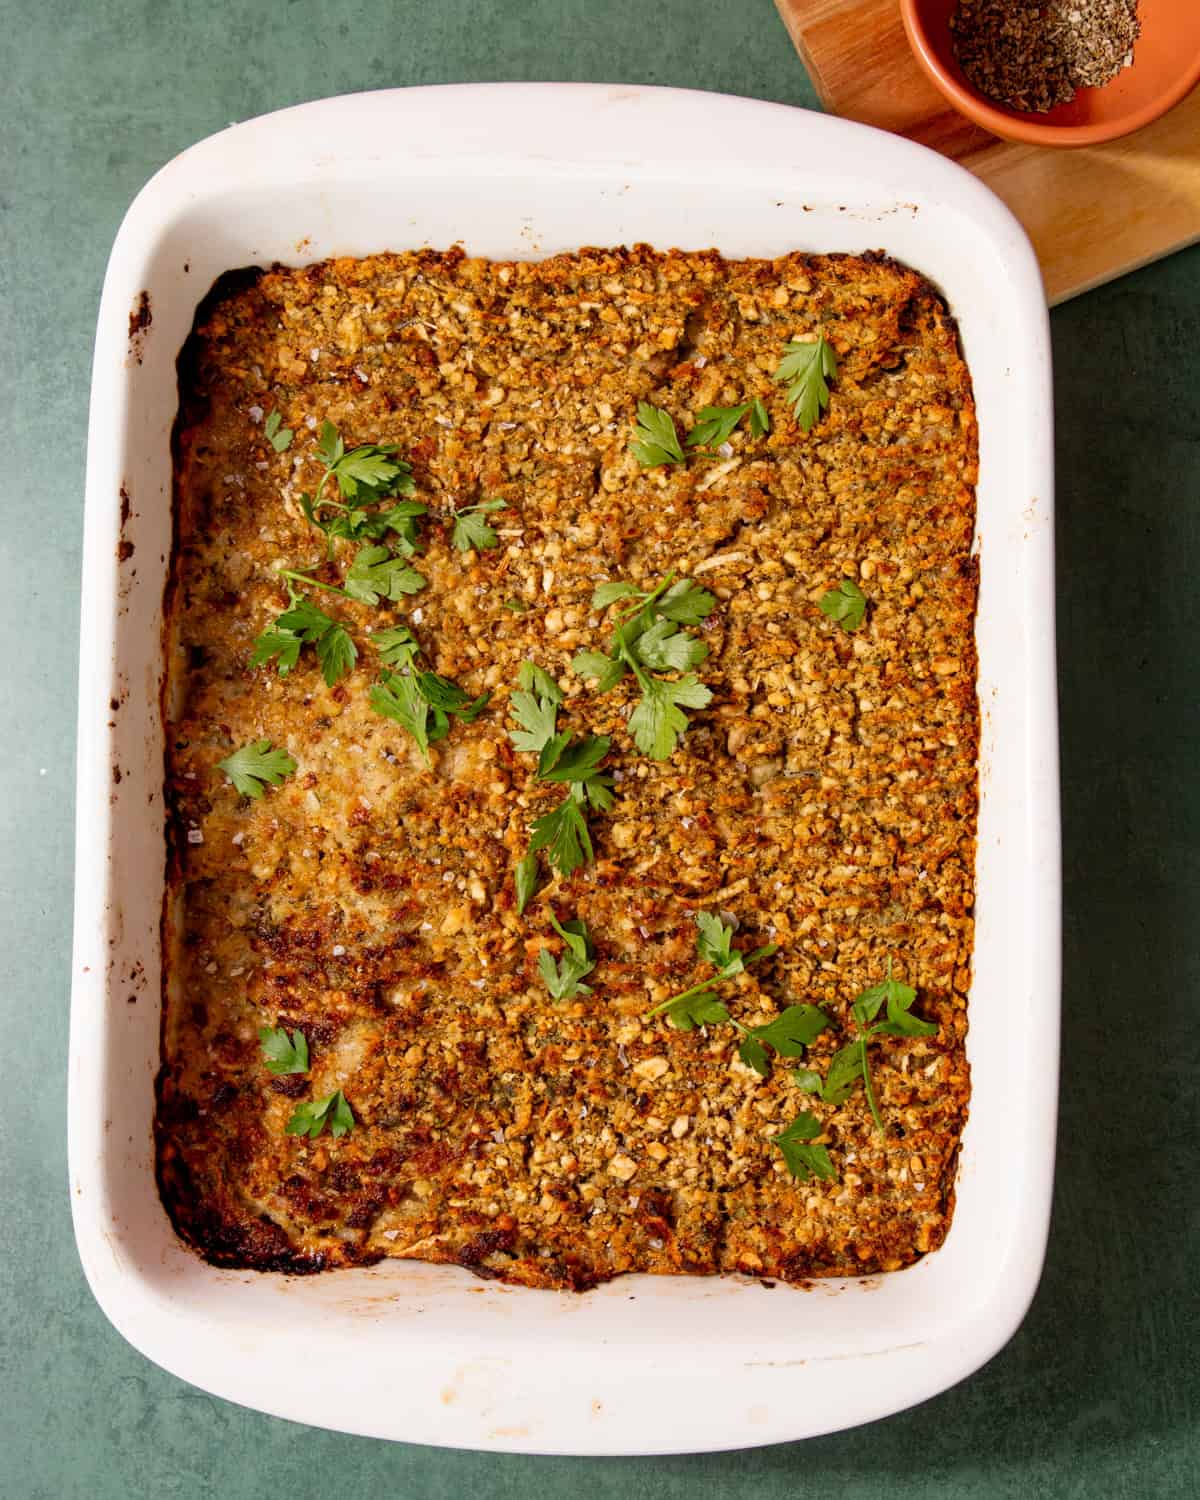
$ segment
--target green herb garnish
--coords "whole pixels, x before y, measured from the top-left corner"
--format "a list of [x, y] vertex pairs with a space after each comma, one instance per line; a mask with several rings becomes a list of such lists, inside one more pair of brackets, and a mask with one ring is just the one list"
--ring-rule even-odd
[[306, 1037], [300, 1030], [293, 1030], [289, 1039], [288, 1033], [284, 1027], [275, 1028], [263, 1027], [259, 1030], [260, 1046], [268, 1069], [272, 1074], [279, 1075], [308, 1073], [310, 1064]]
[[636, 441], [629, 446], [641, 467], [654, 467], [672, 463], [685, 464], [685, 456], [672, 418], [667, 412], [641, 400], [637, 405], [638, 418], [635, 427]]
[[[334, 538], [380, 541], [389, 531], [396, 533], [402, 553], [410, 558], [419, 548], [417, 520], [428, 511], [424, 504], [411, 500], [399, 500], [383, 509], [376, 508], [399, 496], [412, 496], [415, 488], [410, 464], [393, 456], [399, 451], [396, 445], [365, 444], [347, 451], [335, 425], [327, 420], [322, 426], [318, 444], [318, 456], [325, 467], [315, 493], [300, 495], [300, 505], [308, 520], [328, 537], [330, 548]], [[335, 500], [326, 490], [333, 479], [340, 498]]]
[[[893, 979], [890, 957], [887, 976], [882, 983], [862, 991], [852, 1004], [852, 1015], [860, 1034], [834, 1053], [823, 1081], [812, 1069], [796, 1070], [792, 1079], [803, 1091], [815, 1094], [832, 1106], [843, 1103], [860, 1079], [877, 1129], [883, 1135], [885, 1128], [875, 1095], [869, 1063], [868, 1044], [876, 1036], [918, 1037], [936, 1034], [938, 1026], [912, 1015], [911, 1008], [916, 998], [916, 990]], [[886, 1004], [886, 1017], [882, 1022], [875, 1019]]]
[[384, 655], [398, 661], [403, 656], [402, 671], [387, 670], [370, 690], [369, 703], [375, 711], [401, 725], [415, 740], [426, 765], [430, 765], [429, 746], [448, 735], [451, 716], [470, 724], [482, 711], [491, 697], [487, 692], [474, 699], [451, 680], [429, 671], [413, 671], [412, 666], [415, 642], [393, 642], [384, 647]]
[[751, 437], [758, 439], [766, 436], [770, 430], [770, 419], [766, 407], [761, 398], [756, 397], [751, 404], [751, 412], [748, 426]]
[[293, 429], [281, 427], [281, 415], [277, 410], [273, 410], [267, 417], [264, 424], [264, 434], [274, 449], [278, 453], [284, 452], [290, 445], [294, 436]]
[[591, 987], [580, 981], [595, 968], [594, 954], [585, 923], [575, 918], [561, 924], [551, 912], [550, 923], [566, 945], [562, 960], [557, 964], [548, 950], [544, 948], [538, 954], [538, 969], [552, 998], [556, 1000], [571, 998], [578, 994], [591, 994]]
[[337, 1091], [317, 1101], [307, 1101], [299, 1104], [285, 1126], [285, 1132], [290, 1135], [307, 1135], [311, 1140], [319, 1137], [327, 1125], [331, 1134], [335, 1137], [346, 1135], [353, 1129], [355, 1122], [352, 1112], [341, 1090]]
[[867, 605], [866, 597], [858, 585], [848, 579], [844, 579], [822, 597], [818, 605], [819, 609], [832, 620], [838, 623], [848, 632], [857, 629], [864, 619]]
[[271, 739], [264, 738], [243, 746], [218, 763], [240, 795], [253, 799], [259, 799], [267, 785], [277, 786], [297, 768], [297, 763], [285, 750], [272, 748]]
[[781, 1150], [786, 1166], [793, 1177], [803, 1181], [813, 1177], [828, 1180], [835, 1178], [835, 1172], [825, 1146], [811, 1144], [823, 1129], [820, 1124], [809, 1112], [801, 1112], [787, 1127], [772, 1138], [772, 1143]]
[[536, 891], [538, 882], [538, 862], [536, 852], [528, 852], [517, 864], [514, 876], [517, 915], [521, 915]]
[[837, 360], [833, 349], [821, 333], [814, 342], [790, 342], [785, 345], [784, 356], [774, 373], [774, 379], [788, 383], [786, 395], [793, 408], [795, 418], [802, 431], [809, 432], [829, 404], [830, 393], [827, 381], [837, 377]]
[[506, 508], [506, 501], [494, 499], [453, 512], [453, 545], [460, 551], [481, 551], [496, 548], [499, 544], [497, 533], [484, 519], [486, 514]]
[[363, 548], [357, 553], [345, 576], [343, 592], [356, 601], [374, 606], [384, 599], [394, 603], [425, 588], [427, 580], [402, 557], [393, 556], [385, 545], [372, 545]]
[[686, 1031], [703, 1024], [731, 1024], [741, 1035], [738, 1052], [742, 1062], [764, 1077], [770, 1074], [768, 1047], [784, 1058], [801, 1057], [810, 1043], [831, 1024], [827, 1016], [816, 1007], [805, 1003], [789, 1006], [771, 1022], [749, 1027], [732, 1016], [718, 997], [716, 988], [777, 951], [773, 943], [747, 953], [731, 948], [734, 925], [723, 921], [718, 915], [702, 912], [697, 915], [697, 955], [717, 971], [713, 976], [655, 1005], [642, 1016], [647, 1020], [664, 1013], [675, 1028]]
[[689, 432], [685, 441], [688, 447], [718, 448], [729, 440], [741, 419], [752, 409], [750, 402], [730, 407], [711, 406], [703, 407], [697, 415], [697, 425]]
[[[568, 789], [560, 805], [533, 822], [529, 849], [523, 864], [544, 848], [552, 867], [564, 877], [595, 858], [584, 812], [585, 806], [603, 812], [613, 805], [612, 778], [599, 767], [611, 744], [608, 737], [586, 736], [572, 742], [570, 734], [557, 732], [557, 714], [563, 693], [547, 672], [528, 660], [520, 668], [518, 689], [510, 696], [510, 710], [519, 728], [508, 732], [515, 750], [538, 755], [536, 779], [551, 783], [567, 783]], [[525, 907], [520, 898], [523, 879], [531, 896], [536, 877], [536, 866], [523, 878], [518, 870], [518, 911]]]
[[351, 670], [357, 658], [357, 648], [345, 626], [298, 593], [292, 581], [315, 582], [300, 574], [288, 573], [289, 606], [255, 642], [250, 659], [252, 668], [276, 660], [278, 676], [285, 676], [297, 664], [303, 645], [313, 644], [326, 684], [331, 687]]
[[[648, 593], [620, 580], [600, 585], [593, 593], [592, 608], [603, 609], [623, 600], [634, 600], [632, 606], [617, 616], [608, 654], [592, 651], [578, 652], [571, 664], [575, 673], [595, 680], [598, 691], [609, 692], [628, 671], [633, 673], [641, 692], [641, 700], [630, 717], [629, 730], [639, 750], [655, 759], [666, 759], [674, 750], [689, 721], [685, 709], [704, 708], [713, 696], [690, 669], [700, 664], [708, 654], [707, 644], [683, 628], [701, 622], [717, 604], [714, 596], [688, 580], [673, 581], [671, 575]], [[681, 673], [674, 681], [650, 676], [652, 670]]]

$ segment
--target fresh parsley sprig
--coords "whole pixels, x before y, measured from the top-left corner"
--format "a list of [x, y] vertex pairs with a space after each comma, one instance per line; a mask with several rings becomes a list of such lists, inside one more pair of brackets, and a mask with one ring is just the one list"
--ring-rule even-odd
[[303, 1074], [308, 1072], [310, 1065], [307, 1042], [304, 1032], [293, 1030], [289, 1039], [287, 1030], [283, 1027], [273, 1028], [263, 1026], [259, 1031], [259, 1042], [268, 1070], [274, 1075]]
[[355, 1125], [355, 1119], [341, 1089], [319, 1100], [301, 1102], [284, 1127], [287, 1135], [305, 1135], [312, 1139], [319, 1137], [327, 1125], [333, 1137], [340, 1137], [349, 1133]]
[[[617, 615], [608, 655], [588, 650], [577, 654], [570, 665], [577, 674], [595, 680], [599, 692], [609, 692], [628, 671], [635, 677], [642, 697], [629, 718], [629, 730], [639, 750], [654, 759], [665, 759], [674, 751], [689, 722], [685, 709], [700, 709], [711, 703], [712, 694], [691, 671], [707, 657], [708, 645], [683, 628], [703, 621], [717, 604], [714, 596], [691, 581], [669, 575], [656, 588], [643, 592], [628, 582], [615, 581], [598, 586], [592, 597], [593, 609], [605, 609], [622, 600], [633, 601], [631, 607]], [[675, 681], [649, 675], [653, 672], [679, 672]]]
[[477, 552], [497, 548], [500, 542], [497, 533], [485, 518], [487, 514], [506, 508], [506, 501], [499, 499], [492, 499], [478, 504], [453, 511], [452, 541], [455, 548], [463, 552], [473, 550]]
[[473, 722], [487, 705], [491, 695], [487, 691], [474, 699], [453, 681], [434, 672], [415, 670], [415, 660], [420, 648], [408, 628], [401, 626], [372, 636], [384, 661], [393, 664], [370, 689], [369, 704], [375, 711], [401, 725], [415, 740], [426, 765], [430, 764], [429, 745], [448, 736], [451, 716], [464, 723]]
[[536, 864], [528, 864], [543, 848], [552, 867], [564, 877], [595, 858], [585, 815], [585, 807], [604, 812], [613, 805], [612, 777], [599, 767], [611, 744], [605, 736], [585, 736], [575, 741], [557, 729], [557, 714], [563, 695], [554, 680], [539, 666], [526, 660], [519, 670], [518, 687], [510, 697], [510, 710], [518, 727], [508, 733], [515, 750], [539, 756], [535, 776], [541, 781], [568, 785], [562, 803], [533, 822], [529, 850], [516, 871], [518, 912], [522, 911], [536, 888]]
[[269, 737], [245, 744], [217, 764], [240, 795], [253, 799], [261, 798], [266, 785], [277, 786], [297, 768], [297, 763], [285, 750], [273, 748]]
[[815, 1177], [827, 1180], [835, 1179], [836, 1173], [825, 1146], [813, 1143], [823, 1129], [811, 1113], [803, 1110], [787, 1127], [772, 1138], [772, 1143], [781, 1150], [786, 1166], [793, 1177], [803, 1181]]
[[641, 467], [655, 467], [673, 463], [684, 464], [686, 460], [673, 419], [668, 412], [640, 400], [637, 404], [637, 420], [635, 424], [635, 439], [630, 448]]
[[729, 407], [717, 406], [706, 406], [697, 413], [697, 423], [688, 434], [685, 440], [687, 447], [705, 447], [716, 448], [728, 441], [740, 421], [751, 409], [750, 402]]
[[273, 410], [267, 417], [264, 424], [264, 434], [276, 453], [281, 453], [287, 450], [293, 440], [294, 434], [293, 430], [289, 428], [283, 428], [281, 415], [278, 410]]
[[[415, 487], [410, 464], [395, 458], [398, 445], [364, 444], [348, 450], [335, 425], [327, 419], [321, 427], [317, 452], [324, 469], [315, 492], [300, 495], [300, 506], [308, 520], [327, 536], [330, 548], [334, 538], [379, 541], [391, 531], [397, 535], [402, 553], [409, 558], [419, 550], [417, 520], [427, 512], [426, 505], [410, 499], [398, 500], [383, 510], [377, 508], [387, 500], [414, 494]], [[331, 480], [335, 482], [339, 500], [326, 492]]]
[[254, 668], [274, 661], [279, 676], [284, 677], [296, 665], [305, 644], [313, 644], [325, 683], [331, 687], [352, 670], [358, 654], [354, 641], [345, 626], [299, 593], [294, 585], [296, 579], [316, 583], [304, 574], [284, 573], [288, 580], [289, 606], [255, 641], [249, 663]]
[[385, 545], [371, 545], [363, 548], [357, 553], [345, 576], [343, 592], [352, 599], [375, 607], [384, 599], [395, 602], [418, 592], [426, 586], [427, 579], [408, 563], [404, 557], [393, 556]]
[[[859, 1034], [833, 1055], [824, 1079], [812, 1069], [796, 1070], [792, 1080], [805, 1092], [814, 1094], [833, 1106], [843, 1103], [860, 1079], [873, 1119], [880, 1134], [885, 1134], [885, 1125], [879, 1110], [870, 1070], [868, 1045], [875, 1036], [918, 1037], [936, 1034], [939, 1026], [910, 1014], [916, 998], [916, 990], [894, 979], [890, 957], [885, 981], [861, 992], [853, 1002], [851, 1012]], [[886, 1004], [886, 1017], [882, 1022], [875, 1019]]]
[[761, 438], [770, 431], [770, 420], [762, 398], [755, 397], [752, 401], [733, 406], [707, 406], [698, 411], [696, 424], [687, 435], [685, 442], [688, 447], [716, 449], [728, 441], [743, 418], [749, 413], [748, 430], [752, 438]]
[[734, 926], [715, 914], [702, 912], [697, 915], [697, 954], [717, 971], [714, 975], [652, 1007], [642, 1018], [647, 1020], [664, 1013], [676, 1028], [686, 1031], [703, 1024], [731, 1024], [742, 1035], [738, 1050], [741, 1061], [765, 1078], [770, 1072], [769, 1047], [783, 1058], [800, 1058], [814, 1039], [832, 1023], [819, 1008], [808, 1004], [791, 1005], [769, 1023], [748, 1027], [731, 1015], [717, 995], [717, 987], [741, 974], [752, 965], [776, 952], [776, 945], [766, 945], [747, 953], [731, 948]]
[[565, 950], [561, 961], [557, 964], [547, 948], [541, 949], [538, 956], [538, 969], [552, 998], [556, 1000], [572, 998], [577, 994], [591, 994], [591, 987], [581, 980], [595, 968], [595, 956], [586, 925], [582, 920], [572, 919], [561, 924], [552, 912], [550, 918], [551, 924], [563, 942]]
[[802, 431], [809, 432], [829, 405], [830, 397], [828, 381], [836, 378], [838, 371], [836, 354], [821, 332], [814, 342], [787, 342], [783, 358], [773, 374], [775, 380], [787, 383], [786, 397], [791, 404], [795, 418]]
[[820, 599], [818, 606], [822, 613], [840, 625], [847, 633], [856, 630], [866, 615], [867, 599], [862, 590], [851, 579], [842, 579], [835, 588], [831, 589]]
[[312, 576], [313, 570], [280, 568], [279, 573], [288, 588], [289, 606], [254, 642], [250, 662], [252, 668], [275, 661], [278, 675], [285, 676], [297, 664], [304, 644], [313, 644], [326, 684], [331, 687], [352, 670], [359, 652], [345, 624], [324, 611], [299, 592], [301, 588], [315, 588], [359, 603], [376, 606], [384, 600], [395, 603], [425, 587], [427, 580], [402, 557], [394, 557], [385, 546], [375, 545], [359, 549], [340, 587]]

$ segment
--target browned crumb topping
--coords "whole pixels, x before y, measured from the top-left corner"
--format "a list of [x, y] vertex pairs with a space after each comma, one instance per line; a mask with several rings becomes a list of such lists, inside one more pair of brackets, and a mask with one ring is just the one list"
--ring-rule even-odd
[[[977, 801], [973, 535], [977, 437], [969, 377], [945, 305], [921, 276], [880, 256], [801, 256], [747, 262], [636, 247], [507, 264], [420, 251], [244, 275], [208, 300], [181, 366], [168, 736], [170, 908], [158, 1142], [162, 1194], [180, 1230], [215, 1262], [303, 1271], [396, 1255], [456, 1263], [518, 1283], [582, 1288], [622, 1272], [744, 1272], [788, 1278], [897, 1269], [943, 1241], [969, 1087], [964, 1055]], [[364, 647], [354, 674], [328, 689], [308, 652], [288, 676], [247, 666], [253, 640], [286, 604], [274, 568], [319, 561], [323, 545], [296, 502], [318, 479], [314, 429], [328, 417], [351, 443], [397, 442], [429, 507], [424, 591], [394, 608], [336, 603]], [[722, 989], [722, 1000], [748, 1025], [809, 1000], [845, 1028], [855, 992], [881, 979], [889, 956], [938, 1034], [872, 1044], [874, 1078], [887, 1135], [875, 1131], [860, 1087], [836, 1108], [802, 1095], [779, 1060], [766, 1080], [739, 1063], [731, 1026], [681, 1033], [641, 1012], [708, 973], [694, 956], [696, 912], [736, 918], [739, 947], [777, 942], [778, 952]], [[711, 651], [698, 672], [715, 696], [668, 761], [644, 759], [628, 738], [629, 680], [604, 697], [567, 669], [574, 652], [607, 642], [589, 598], [600, 578], [655, 582], [671, 568], [708, 586], [720, 602], [700, 628]], [[612, 736], [617, 804], [590, 819], [597, 860], [567, 881], [548, 881], [518, 918], [511, 879], [532, 819], [559, 800], [508, 742], [506, 701], [526, 657], [549, 669], [566, 695], [559, 727]], [[433, 748], [429, 771], [403, 729], [370, 710], [367, 631], [409, 620], [435, 669], [492, 704]], [[643, 471], [628, 450], [637, 400], [667, 409], [684, 434], [703, 405], [766, 402], [770, 437], [737, 429], [725, 454]], [[804, 435], [772, 377], [785, 341], [822, 330], [840, 362], [829, 411]], [[536, 972], [551, 913], [586, 920], [598, 954], [591, 994], [555, 1003]], [[268, 736], [299, 769], [258, 801], [241, 800], [216, 767], [233, 748]], [[819, 1116], [837, 1180], [795, 1182], [770, 1138], [806, 1107]], [[295, 1103], [341, 1088], [357, 1120], [349, 1135], [308, 1140], [283, 1130]], [[502, 497], [497, 549], [463, 554], [449, 546], [450, 509]], [[262, 1025], [302, 1029], [311, 1048], [311, 1075], [270, 1076], [257, 1045]], [[870, 601], [866, 623], [851, 635], [823, 615], [816, 603], [843, 576], [857, 580]], [[277, 454], [261, 432], [272, 409], [297, 436]], [[819, 1072], [844, 1037], [828, 1030], [809, 1051]]]

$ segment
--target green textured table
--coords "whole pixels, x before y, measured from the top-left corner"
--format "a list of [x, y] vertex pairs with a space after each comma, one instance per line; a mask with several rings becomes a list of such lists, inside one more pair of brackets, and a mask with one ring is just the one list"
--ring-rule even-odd
[[1183, 253], [1054, 312], [1058, 436], [1060, 655], [1065, 824], [1065, 1042], [1058, 1189], [1047, 1271], [1031, 1314], [1012, 1344], [975, 1378], [924, 1406], [875, 1425], [808, 1443], [711, 1457], [611, 1461], [506, 1458], [379, 1443], [299, 1428], [210, 1399], [150, 1366], [110, 1329], [82, 1281], [68, 1215], [64, 1119], [72, 865], [73, 757], [82, 476], [92, 330], [106, 256], [126, 204], [162, 161], [229, 122], [292, 103], [356, 89], [432, 82], [555, 78], [690, 86], [811, 105], [815, 98], [769, 0], [302, 0], [262, 7], [174, 0], [0, 0], [5, 59], [0, 143], [0, 506], [4, 671], [0, 680], [0, 1026], [5, 1094], [0, 1114], [0, 1194], [6, 1214], [0, 1286], [0, 1496], [278, 1497], [508, 1495], [682, 1496], [963, 1497], [1174, 1497], [1200, 1492], [1200, 1215], [1194, 1182], [1200, 1142], [1200, 799], [1197, 704], [1200, 699], [1200, 248]]

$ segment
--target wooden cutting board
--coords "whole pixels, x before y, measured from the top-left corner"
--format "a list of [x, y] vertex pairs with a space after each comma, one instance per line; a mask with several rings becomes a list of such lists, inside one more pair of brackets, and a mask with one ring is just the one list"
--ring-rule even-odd
[[1200, 239], [1200, 89], [1157, 122], [1120, 141], [1072, 151], [1004, 142], [973, 125], [951, 108], [918, 67], [907, 44], [896, 0], [776, 0], [777, 7], [827, 111], [907, 136], [954, 159], [987, 183], [1022, 221], [1038, 253], [1050, 303], [1059, 302]]

